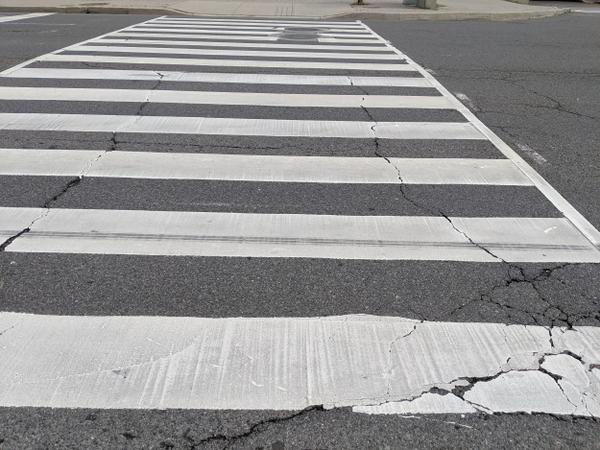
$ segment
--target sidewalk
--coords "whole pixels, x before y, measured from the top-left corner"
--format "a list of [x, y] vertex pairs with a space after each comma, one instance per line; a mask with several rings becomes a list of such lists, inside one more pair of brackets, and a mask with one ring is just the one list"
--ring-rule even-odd
[[364, 0], [370, 3], [359, 7], [350, 5], [352, 0], [171, 0], [108, 0], [104, 1], [76, 0], [0, 0], [0, 11], [45, 11], [68, 12], [118, 13], [178, 14], [217, 16], [314, 18], [380, 19], [407, 20], [413, 19], [430, 20], [457, 20], [478, 19], [501, 20], [520, 20], [553, 16], [568, 12], [567, 8], [549, 7], [515, 3], [503, 0], [438, 0], [439, 8], [435, 10], [420, 9], [415, 7], [402, 5], [400, 0]]

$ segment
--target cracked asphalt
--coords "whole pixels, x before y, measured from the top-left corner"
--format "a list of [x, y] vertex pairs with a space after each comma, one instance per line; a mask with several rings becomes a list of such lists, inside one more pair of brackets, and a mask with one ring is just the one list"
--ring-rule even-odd
[[[27, 229], [0, 245], [0, 310], [44, 314], [103, 315], [159, 315], [216, 317], [315, 316], [353, 314], [377, 314], [438, 321], [483, 322], [572, 327], [578, 325], [600, 326], [600, 267], [590, 264], [539, 264], [339, 260], [250, 258], [246, 259], [163, 257], [158, 268], [154, 256], [26, 254], [1, 251]], [[600, 229], [600, 157], [598, 153], [600, 109], [600, 16], [566, 16], [527, 22], [370, 22], [366, 23], [434, 74], [436, 78], [517, 151], [596, 227]], [[297, 412], [255, 411], [120, 411], [31, 408], [0, 408], [0, 448], [254, 448], [258, 449], [401, 448], [598, 448], [599, 420], [542, 414], [375, 416], [353, 413], [347, 408], [327, 410], [318, 406]], [[305, 186], [265, 183], [256, 196], [241, 183], [211, 182], [108, 182], [82, 177], [0, 177], [0, 206], [145, 209], [214, 210], [220, 204], [248, 211], [378, 214], [440, 215], [450, 222], [453, 215], [465, 216], [551, 214], [549, 206], [527, 187], [478, 197], [466, 187], [447, 190], [428, 186], [402, 185], [400, 190]], [[230, 153], [276, 154], [291, 147], [285, 138], [225, 137], [214, 139], [130, 135], [126, 133], [73, 133], [49, 136], [46, 132], [2, 132], [0, 147], [36, 148], [50, 140], [56, 148], [144, 151], [150, 143], [167, 152], [212, 152], [221, 148]], [[8, 68], [27, 59], [149, 18], [141, 16], [97, 15], [56, 15], [36, 20], [43, 25], [13, 24], [0, 28], [0, 69]], [[384, 140], [295, 139], [294, 154], [335, 155], [340, 144], [347, 155], [380, 157], [391, 165], [390, 157], [411, 155], [416, 145], [435, 156], [483, 156], [467, 142], [455, 147], [440, 143], [419, 143], [391, 149]], [[321, 111], [307, 108], [305, 117], [290, 107], [277, 110], [282, 118], [319, 118], [330, 120], [398, 120], [399, 111], [363, 109], [360, 118], [354, 110]], [[148, 102], [121, 106], [121, 114], [155, 114], [165, 110]], [[80, 105], [57, 102], [51, 106], [69, 112], [101, 111], [102, 105]], [[371, 94], [386, 93], [390, 89], [347, 86], [347, 93]], [[203, 108], [206, 115], [235, 117], [234, 108]], [[269, 108], [245, 108], [242, 113], [257, 116], [273, 114]], [[476, 383], [493, 379], [488, 376], [451, 391], [461, 397]], [[150, 89], [169, 89], [169, 81], [146, 82]], [[196, 114], [194, 107], [169, 110], [172, 115]], [[29, 101], [28, 111], [49, 107]], [[0, 109], [14, 111], [17, 106], [3, 101]], [[91, 87], [90, 82], [78, 81], [68, 86]], [[417, 111], [401, 120], [420, 120]], [[438, 120], [456, 120], [442, 114]], [[31, 84], [43, 87], [43, 79]]]

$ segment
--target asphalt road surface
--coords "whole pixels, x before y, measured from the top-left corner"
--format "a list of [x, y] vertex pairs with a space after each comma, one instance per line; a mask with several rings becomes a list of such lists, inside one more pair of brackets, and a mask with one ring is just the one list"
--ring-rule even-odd
[[0, 448], [527, 448], [598, 448], [600, 405], [599, 193], [600, 31], [598, 15], [572, 15], [530, 22], [310, 22], [171, 18], [107, 15], [15, 16], [0, 15], [0, 311]]

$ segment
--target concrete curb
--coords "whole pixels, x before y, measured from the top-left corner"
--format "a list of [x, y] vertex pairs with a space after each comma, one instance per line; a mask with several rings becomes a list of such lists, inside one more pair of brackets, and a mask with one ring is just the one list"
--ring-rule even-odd
[[42, 7], [38, 6], [30, 7], [25, 6], [21, 7], [13, 6], [8, 7], [0, 6], [0, 12], [48, 12], [72, 14], [132, 14], [155, 15], [191, 15], [188, 13], [166, 9], [138, 8], [112, 7], [90, 6], [54, 6]]
[[373, 20], [393, 20], [397, 21], [408, 20], [450, 21], [484, 20], [495, 21], [514, 21], [529, 20], [553, 17], [570, 13], [570, 9], [566, 8], [555, 11], [545, 11], [526, 13], [490, 13], [486, 14], [476, 13], [446, 13], [438, 11], [434, 13], [405, 13], [399, 14], [377, 13], [370, 13], [366, 14], [358, 13], [353, 13], [331, 16], [328, 18], [334, 18]]
[[[519, 13], [454, 13], [437, 10], [432, 12], [406, 11], [399, 13], [373, 12], [357, 12], [345, 13], [323, 16], [313, 16], [293, 17], [293, 19], [337, 19], [380, 20], [400, 21], [407, 20], [452, 21], [475, 20], [504, 21], [517, 21], [552, 17], [570, 13], [571, 8], [558, 8], [554, 11], [523, 12]], [[88, 6], [69, 6], [63, 7], [57, 6], [39, 7], [6, 7], [0, 6], [0, 12], [45, 12], [91, 14], [129, 14], [152, 15], [193, 15], [199, 17], [217, 17], [242, 18], [247, 17], [264, 18], [281, 17], [279, 16], [268, 16], [199, 14], [171, 9], [164, 9]]]

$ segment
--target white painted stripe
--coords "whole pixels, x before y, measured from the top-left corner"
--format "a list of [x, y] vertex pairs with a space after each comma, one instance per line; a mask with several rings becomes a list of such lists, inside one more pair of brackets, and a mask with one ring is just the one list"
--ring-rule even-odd
[[432, 87], [429, 81], [424, 78], [416, 77], [368, 77], [346, 76], [304, 75], [256, 74], [209, 72], [177, 72], [161, 71], [160, 74], [151, 70], [122, 70], [100, 69], [72, 69], [50, 68], [22, 68], [2, 77], [13, 78], [42, 78], [65, 79], [136, 80], [151, 80], [156, 81], [160, 79], [170, 82], [191, 82], [224, 83], [292, 85], [367, 86], [414, 87]]
[[438, 122], [376, 122], [290, 120], [189, 117], [71, 114], [18, 113], [0, 113], [0, 129], [13, 130], [112, 132], [175, 134], [270, 136], [369, 138], [400, 139], [482, 139], [481, 135], [470, 123]]
[[[280, 36], [274, 35], [260, 35], [243, 37], [226, 35], [204, 34], [186, 34], [162, 32], [142, 32], [134, 30], [129, 30], [112, 34], [106, 37], [120, 37], [124, 36], [133, 37], [145, 37], [168, 38], [204, 40], [217, 40], [221, 41], [230, 40], [237, 41], [241, 40], [248, 41], [264, 41], [273, 42], [278, 40]], [[369, 39], [367, 43], [377, 42]]]
[[254, 26], [272, 26], [283, 27], [306, 28], [334, 28], [357, 29], [364, 32], [364, 28], [361, 24], [354, 22], [323, 22], [289, 21], [263, 20], [229, 20], [195, 19], [187, 18], [185, 19], [168, 17], [167, 18], [151, 20], [149, 23], [191, 24], [221, 25]]
[[571, 9], [571, 12], [587, 14], [600, 14], [600, 9]]
[[192, 22], [181, 22], [165, 20], [157, 21], [152, 20], [144, 24], [144, 26], [151, 27], [156, 27], [206, 30], [214, 29], [235, 30], [263, 30], [288, 31], [293, 30], [294, 32], [305, 33], [335, 32], [348, 33], [358, 33], [367, 35], [371, 33], [361, 26], [355, 27], [342, 27], [331, 25], [315, 28], [314, 26], [306, 25], [295, 26], [281, 25], [270, 23], [258, 24], [254, 25], [246, 23], [243, 24], [239, 23], [212, 23], [207, 24]]
[[182, 23], [199, 21], [232, 24], [236, 23], [243, 24], [255, 23], [258, 24], [273, 24], [290, 26], [304, 24], [311, 27], [326, 27], [331, 26], [358, 27], [365, 28], [360, 22], [354, 21], [327, 21], [295, 20], [283, 20], [282, 18], [274, 19], [235, 19], [229, 18], [225, 19], [201, 17], [181, 17], [163, 16], [163, 17], [151, 20], [151, 22], [156, 22], [162, 20], [177, 21]]
[[532, 184], [509, 160], [422, 158], [389, 158], [390, 164], [380, 158], [360, 157], [344, 157], [292, 156], [168, 153], [74, 150], [40, 150], [0, 149], [0, 175], [53, 176], [77, 176], [129, 178], [253, 181], [328, 183], [399, 183], [399, 174], [404, 184], [470, 184], [526, 186]]
[[[109, 254], [186, 256], [309, 258], [384, 260], [436, 260], [490, 262], [508, 261], [513, 262], [600, 262], [600, 253], [568, 220], [559, 218], [459, 218], [396, 216], [351, 216], [152, 211], [69, 209], [0, 208], [0, 236], [9, 236], [27, 227], [31, 229], [8, 245], [4, 251], [44, 253]], [[32, 224], [22, 218], [42, 216]]]
[[[277, 31], [286, 32], [290, 29], [296, 29], [301, 33], [313, 33], [305, 26], [293, 26], [269, 24], [250, 25], [248, 24], [207, 24], [187, 22], [185, 23], [163, 20], [161, 21], [152, 21], [148, 22], [143, 26], [150, 27], [158, 27], [180, 29], [178, 28], [189, 29], [207, 30], [216, 29], [230, 30], [267, 31]], [[371, 34], [362, 27], [354, 27], [350, 28], [346, 27], [328, 26], [318, 31], [320, 32], [358, 33], [367, 35]]]
[[[223, 41], [232, 40], [237, 41], [241, 40], [248, 41], [266, 41], [273, 42], [279, 40], [279, 36], [275, 35], [269, 36], [270, 35], [261, 36], [263, 35], [254, 36], [250, 35], [242, 37], [225, 35], [203, 34], [191, 34], [157, 33], [133, 32], [122, 31], [124, 32], [114, 33], [108, 37], [119, 37], [123, 36], [136, 37], [176, 38], [181, 39], [181, 38], [199, 40], [216, 40]], [[341, 43], [346, 44], [350, 43], [363, 44], [380, 44], [379, 41], [371, 39], [351, 39], [318, 37], [317, 42], [322, 43]], [[380, 48], [380, 45], [373, 45], [373, 47]]]
[[4, 16], [0, 17], [0, 23], [17, 21], [22, 20], [43, 17], [52, 15], [55, 13], [31, 13], [27, 14], [24, 14]]
[[[573, 224], [594, 245], [600, 249], [600, 232], [555, 189], [515, 151], [483, 123], [478, 118], [475, 114], [466, 107], [427, 71], [413, 62], [410, 58], [406, 57], [407, 62], [415, 66], [419, 73], [429, 80], [441, 93], [454, 101], [458, 110], [508, 158], [512, 160], [533, 182], [546, 198]], [[386, 45], [392, 50], [397, 52], [399, 56], [405, 56], [386, 41]], [[378, 34], [372, 31], [369, 27], [365, 25], [374, 35], [382, 39]]]
[[[258, 30], [254, 31], [230, 30], [220, 30], [210, 29], [206, 30], [192, 29], [168, 28], [149, 27], [146, 24], [126, 29], [129, 31], [158, 32], [162, 32], [186, 34], [201, 34], [224, 35], [234, 35], [238, 36], [255, 35], [261, 35], [281, 37], [283, 33], [280, 31], [262, 31]], [[354, 39], [369, 39], [370, 42], [377, 43], [381, 41], [369, 34], [359, 34], [328, 32], [318, 33], [318, 38], [325, 37], [345, 38]], [[246, 39], [246, 37], [237, 37], [237, 39]]]
[[414, 71], [413, 66], [408, 64], [383, 64], [369, 63], [302, 61], [260, 60], [220, 59], [203, 59], [156, 57], [115, 56], [97, 55], [85, 55], [62, 53], [64, 54], [50, 54], [39, 57], [38, 61], [83, 62], [100, 63], [113, 63], [155, 65], [205, 66], [220, 67], [251, 67], [274, 68], [309, 69], [348, 70], [373, 71]]
[[62, 88], [50, 87], [14, 87], [0, 86], [0, 100], [43, 101], [70, 101], [156, 103], [229, 105], [250, 106], [287, 107], [351, 108], [402, 108], [425, 109], [452, 109], [453, 105], [444, 96], [409, 96], [320, 94], [297, 94], [234, 92], [194, 91], [130, 89]]
[[395, 54], [384, 53], [376, 54], [352, 53], [340, 53], [276, 51], [227, 50], [221, 49], [208, 49], [165, 47], [118, 46], [106, 45], [99, 46], [91, 45], [80, 46], [79, 44], [65, 49], [65, 51], [90, 52], [115, 53], [150, 54], [185, 55], [199, 55], [227, 57], [268, 57], [291, 58], [317, 59], [372, 60], [391, 60], [402, 61], [402, 58]]
[[145, 44], [164, 45], [187, 46], [216, 47], [253, 48], [270, 49], [288, 49], [297, 50], [306, 49], [314, 51], [329, 50], [336, 50], [342, 52], [347, 51], [384, 52], [388, 51], [387, 47], [377, 46], [325, 45], [314, 45], [266, 43], [240, 42], [204, 41], [182, 40], [165, 40], [143, 39], [115, 39], [110, 36], [109, 37], [92, 41], [93, 43], [97, 43], [102, 45], [123, 44]]
[[[0, 405], [6, 407], [250, 410], [299, 410], [310, 406], [353, 407], [355, 411], [368, 412], [371, 405], [403, 401], [407, 413], [492, 412], [531, 412], [600, 417], [599, 370], [592, 368], [600, 362], [600, 327], [552, 328], [492, 323], [418, 322], [410, 319], [356, 315], [306, 318], [222, 318], [102, 316], [49, 316], [0, 312], [2, 357], [0, 361]], [[427, 392], [435, 386], [447, 391], [459, 386], [468, 387], [463, 398], [439, 399], [436, 406]], [[568, 354], [581, 355], [581, 362]], [[470, 385], [468, 379], [481, 379]]]

